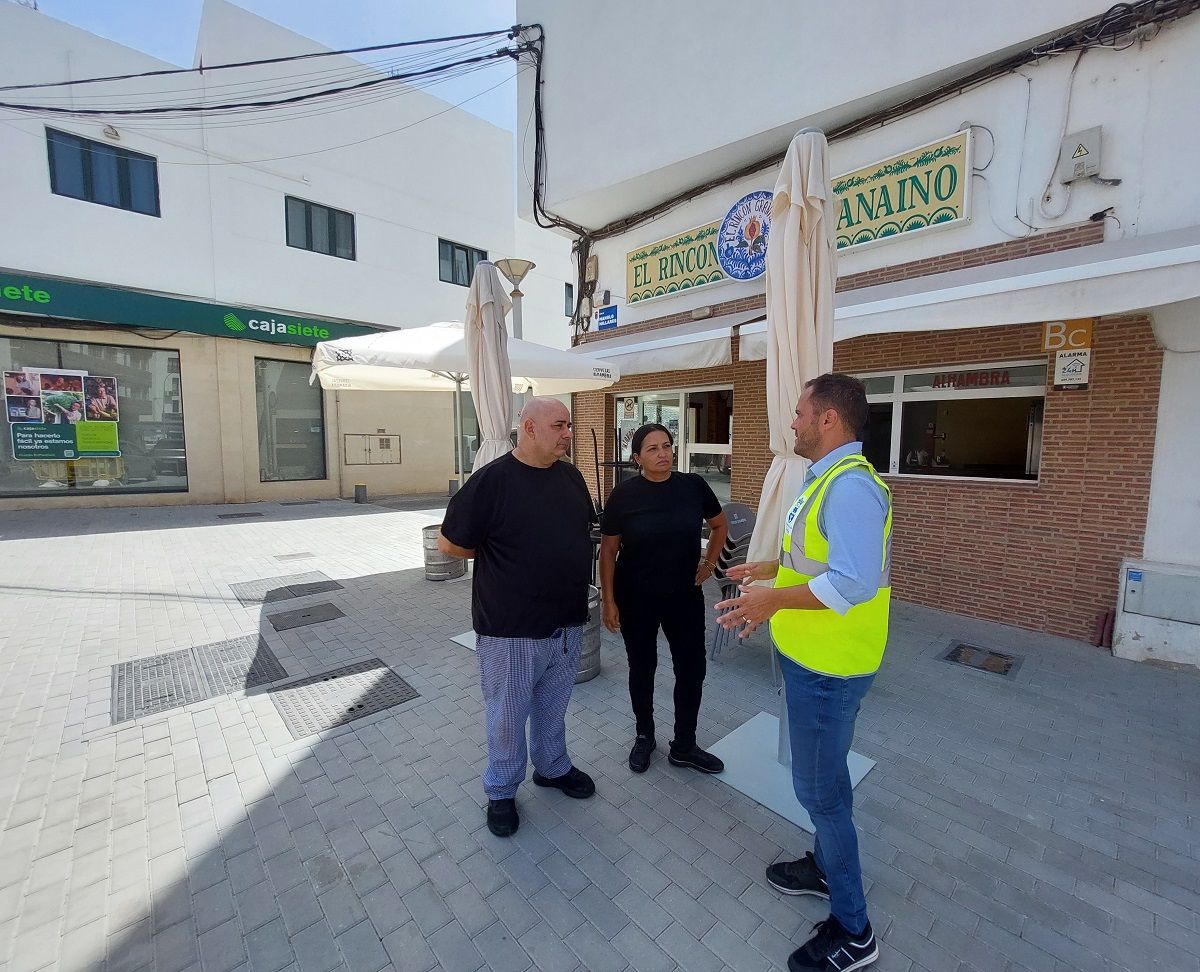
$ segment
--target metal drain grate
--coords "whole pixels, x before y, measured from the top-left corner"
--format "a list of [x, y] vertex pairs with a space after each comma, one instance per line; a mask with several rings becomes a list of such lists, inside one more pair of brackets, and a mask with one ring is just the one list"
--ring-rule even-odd
[[190, 650], [182, 650], [117, 664], [112, 667], [112, 690], [111, 717], [114, 724], [207, 699], [211, 694]]
[[268, 615], [267, 619], [276, 631], [282, 631], [332, 620], [343, 617], [344, 613], [337, 607], [330, 603], [321, 603], [305, 608]]
[[222, 519], [229, 519], [252, 518], [265, 516], [263, 512], [242, 512], [240, 513], [217, 514], [217, 518]]
[[249, 635], [237, 638], [117, 664], [112, 667], [112, 693], [110, 711], [113, 724], [136, 719], [214, 697], [286, 678], [287, 673], [260, 635]]
[[312, 571], [305, 573], [273, 577], [231, 584], [230, 588], [241, 603], [247, 606], [278, 601], [320, 592], [342, 589], [342, 585], [328, 577], [324, 572]]
[[1008, 654], [965, 643], [956, 642], [940, 657], [944, 660], [967, 667], [1007, 677], [1013, 677], [1020, 667], [1023, 660], [1022, 656]]
[[308, 559], [312, 559], [316, 556], [311, 552], [304, 551], [282, 555], [277, 555], [273, 558], [282, 562], [295, 561]]
[[307, 501], [286, 501], [278, 503], [281, 506], [292, 506], [313, 505], [317, 505], [319, 501], [315, 500], [309, 500]]
[[294, 739], [299, 739], [343, 725], [357, 719], [418, 698], [419, 694], [402, 678], [396, 674], [379, 659], [370, 659], [278, 688], [269, 694]]
[[284, 679], [287, 674], [274, 654], [261, 636], [250, 635], [230, 640], [193, 648], [201, 672], [207, 682], [212, 694], [224, 694]]

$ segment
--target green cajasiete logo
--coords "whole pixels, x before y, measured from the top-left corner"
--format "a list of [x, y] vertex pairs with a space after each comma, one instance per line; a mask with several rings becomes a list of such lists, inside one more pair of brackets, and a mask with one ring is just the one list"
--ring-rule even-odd
[[230, 330], [234, 332], [241, 332], [247, 330], [247, 325], [241, 321], [233, 313], [228, 313], [223, 317], [224, 325]]

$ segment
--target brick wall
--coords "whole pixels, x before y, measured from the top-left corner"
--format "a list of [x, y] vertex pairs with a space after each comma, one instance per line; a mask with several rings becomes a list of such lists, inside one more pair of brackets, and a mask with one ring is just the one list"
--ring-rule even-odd
[[[1100, 318], [1095, 326], [1091, 386], [1086, 391], [1047, 392], [1039, 483], [973, 483], [969, 480], [890, 477], [895, 492], [894, 583], [898, 597], [940, 608], [1081, 639], [1089, 638], [1097, 614], [1116, 605], [1117, 569], [1122, 558], [1143, 553], [1162, 358], [1145, 315]], [[765, 361], [740, 362], [736, 338], [732, 340], [732, 364], [716, 368], [630, 376], [608, 390], [575, 395], [576, 460], [595, 491], [590, 428], [596, 428], [602, 460], [612, 460], [615, 398], [631, 392], [729, 384], [734, 391], [732, 499], [756, 507], [770, 459], [765, 412]], [[946, 367], [1041, 358], [1041, 323], [968, 330], [863, 336], [835, 345], [834, 369], [854, 372]], [[838, 289], [848, 289], [1102, 242], [1103, 225], [1088, 223], [1054, 232], [841, 278]], [[713, 315], [748, 312], [765, 306], [761, 295], [713, 306]], [[621, 328], [622, 335], [692, 320], [686, 312]], [[602, 496], [612, 487], [611, 471], [603, 471]], [[581, 343], [612, 336], [606, 333], [582, 335]]]
[[[1096, 615], [1115, 606], [1119, 561], [1143, 554], [1162, 359], [1147, 316], [1102, 317], [1095, 325], [1090, 388], [1083, 391], [1047, 391], [1039, 483], [976, 483], [959, 479], [888, 477], [894, 492], [894, 584], [897, 597], [935, 607], [1080, 639], [1089, 639]], [[1041, 324], [972, 330], [865, 336], [835, 346], [835, 369], [846, 371], [867, 371], [1041, 358]]]

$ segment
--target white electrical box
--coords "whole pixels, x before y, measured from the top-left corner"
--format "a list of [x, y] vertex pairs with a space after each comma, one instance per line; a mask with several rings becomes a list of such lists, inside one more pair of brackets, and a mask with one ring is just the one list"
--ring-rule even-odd
[[1115, 656], [1137, 660], [1153, 659], [1200, 666], [1200, 567], [1127, 560], [1121, 567], [1117, 609], [1113, 637], [1113, 652]]
[[1101, 127], [1095, 127], [1087, 130], [1068, 135], [1061, 144], [1058, 172], [1059, 182], [1066, 183], [1099, 174], [1101, 162]]

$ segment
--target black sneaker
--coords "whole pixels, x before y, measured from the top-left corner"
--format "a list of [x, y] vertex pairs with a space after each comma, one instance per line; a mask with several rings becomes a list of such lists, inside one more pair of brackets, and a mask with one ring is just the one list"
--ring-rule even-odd
[[724, 771], [724, 764], [719, 758], [701, 749], [693, 744], [689, 749], [678, 749], [672, 744], [668, 757], [669, 761], [672, 765], [692, 768], [708, 774], [718, 774]]
[[518, 830], [520, 821], [515, 804], [515, 799], [509, 799], [489, 800], [487, 812], [487, 826], [492, 834], [502, 838], [511, 836]]
[[561, 790], [569, 797], [577, 799], [584, 799], [592, 796], [595, 792], [595, 785], [590, 776], [573, 766], [568, 772], [558, 777], [548, 778], [535, 771], [532, 778], [533, 782], [539, 786], [556, 788]]
[[879, 955], [876, 939], [869, 924], [860, 936], [851, 936], [833, 916], [817, 925], [814, 936], [788, 958], [788, 969], [792, 972], [851, 972], [865, 967], [875, 962]]
[[766, 869], [767, 880], [776, 890], [789, 895], [809, 895], [829, 900], [829, 895], [827, 881], [817, 865], [813, 854], [809, 852], [801, 860], [776, 862]]
[[628, 762], [629, 768], [635, 773], [644, 773], [650, 764], [651, 754], [656, 748], [656, 739], [652, 736], [638, 735], [629, 755]]

